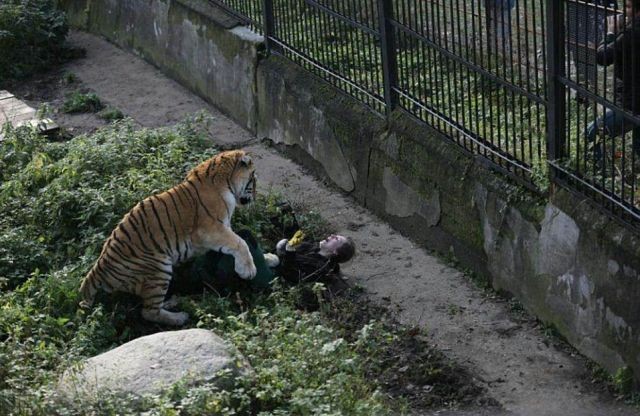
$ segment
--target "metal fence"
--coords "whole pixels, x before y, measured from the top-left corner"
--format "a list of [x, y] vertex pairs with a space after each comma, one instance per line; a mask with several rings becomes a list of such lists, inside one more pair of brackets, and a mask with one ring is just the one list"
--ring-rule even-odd
[[210, 0], [215, 4], [222, 8], [246, 25], [259, 32], [263, 33], [264, 0]]
[[550, 180], [587, 195], [600, 205], [635, 226], [640, 225], [640, 128], [640, 64], [640, 18], [640, 1], [628, 0], [210, 0], [230, 11], [264, 35], [270, 51], [285, 56], [366, 104], [383, 115], [400, 108], [442, 132], [465, 149], [525, 184], [544, 191]]
[[549, 138], [554, 143], [555, 157], [550, 160], [557, 182], [587, 194], [601, 205], [619, 216], [637, 224], [640, 217], [640, 192], [638, 188], [640, 170], [640, 64], [640, 0], [619, 1], [611, 0], [586, 1], [566, 0], [564, 13], [552, 17], [554, 42], [565, 47], [558, 47], [559, 61], [554, 70], [557, 98], [549, 103], [549, 109], [557, 123]]

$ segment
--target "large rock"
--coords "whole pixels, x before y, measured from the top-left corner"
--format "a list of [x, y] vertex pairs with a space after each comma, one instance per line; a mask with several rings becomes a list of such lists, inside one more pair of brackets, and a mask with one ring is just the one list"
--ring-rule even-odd
[[179, 381], [192, 385], [210, 382], [215, 384], [226, 383], [230, 380], [228, 376], [220, 377], [221, 371], [227, 370], [231, 378], [252, 373], [252, 369], [243, 357], [230, 345], [210, 331], [202, 329], [190, 329], [158, 333], [140, 338], [87, 360], [80, 367], [66, 370], [57, 386], [61, 395], [70, 399], [76, 398], [93, 397], [102, 394], [142, 395], [159, 393]]

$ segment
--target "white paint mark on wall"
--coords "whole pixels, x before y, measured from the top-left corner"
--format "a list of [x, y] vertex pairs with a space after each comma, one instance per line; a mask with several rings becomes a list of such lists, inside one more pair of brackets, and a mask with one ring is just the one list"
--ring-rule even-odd
[[238, 26], [230, 30], [231, 33], [237, 36], [242, 40], [256, 43], [260, 43], [264, 42], [264, 37], [245, 26]]
[[570, 273], [566, 273], [558, 277], [558, 282], [559, 286], [564, 285], [564, 293], [567, 299], [571, 299], [571, 289], [574, 283], [575, 277], [574, 275]]
[[154, 20], [153, 25], [155, 37], [158, 38], [162, 35], [161, 30], [157, 23], [158, 22]]

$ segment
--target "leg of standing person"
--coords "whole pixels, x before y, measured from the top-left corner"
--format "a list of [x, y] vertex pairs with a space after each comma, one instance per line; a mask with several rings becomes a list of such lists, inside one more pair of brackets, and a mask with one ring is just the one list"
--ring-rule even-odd
[[640, 155], [640, 139], [639, 127], [628, 121], [621, 115], [611, 110], [607, 109], [604, 115], [599, 117], [588, 125], [585, 131], [585, 135], [586, 143], [594, 143], [594, 158], [596, 162], [601, 162], [603, 154], [603, 147], [602, 142], [597, 142], [598, 132], [602, 132], [601, 140], [611, 140], [617, 137], [622, 136], [628, 132], [633, 130], [632, 148], [636, 156]]
[[[610, 110], [607, 109], [603, 115], [598, 117], [588, 125], [585, 131], [585, 158], [589, 161], [589, 146], [592, 146], [593, 150], [593, 160], [597, 163], [602, 163], [602, 143], [598, 141], [598, 134], [602, 131], [606, 131], [609, 129], [605, 126], [613, 124], [613, 117], [614, 113]], [[604, 140], [603, 136], [600, 140]]]

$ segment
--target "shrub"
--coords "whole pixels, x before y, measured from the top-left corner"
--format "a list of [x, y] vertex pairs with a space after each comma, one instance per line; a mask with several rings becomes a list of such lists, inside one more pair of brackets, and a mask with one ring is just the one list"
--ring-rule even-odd
[[108, 121], [112, 121], [119, 120], [124, 118], [124, 115], [119, 109], [109, 106], [104, 109], [98, 113], [98, 117]]
[[68, 27], [64, 13], [57, 9], [55, 0], [3, 0], [0, 4], [0, 83], [9, 78], [23, 78], [35, 72], [43, 70], [54, 63], [59, 62], [64, 53], [64, 42], [68, 32]]
[[82, 93], [78, 91], [75, 91], [68, 96], [61, 109], [63, 113], [79, 113], [96, 112], [100, 110], [104, 107], [99, 97], [94, 93]]
[[67, 72], [63, 75], [63, 79], [66, 84], [72, 84], [78, 81], [77, 75], [72, 72]]
[[43, 272], [63, 267], [68, 259], [96, 253], [107, 235], [130, 208], [145, 197], [182, 180], [188, 169], [215, 151], [208, 147], [204, 134], [199, 133], [198, 126], [201, 122], [191, 121], [171, 129], [135, 130], [131, 121], [127, 120], [115, 124], [90, 136], [81, 136], [64, 143], [49, 143], [35, 132], [24, 128], [11, 131], [0, 145], [0, 275], [13, 285], [23, 282], [36, 270]]

